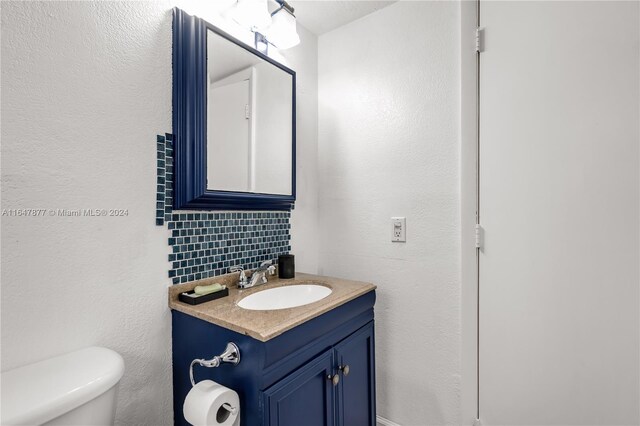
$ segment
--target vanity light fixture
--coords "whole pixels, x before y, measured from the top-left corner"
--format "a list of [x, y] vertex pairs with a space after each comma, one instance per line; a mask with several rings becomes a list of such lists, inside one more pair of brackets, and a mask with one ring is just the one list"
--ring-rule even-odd
[[255, 48], [261, 52], [266, 54], [268, 47], [265, 43], [268, 42], [277, 48], [282, 50], [290, 48], [300, 43], [300, 39], [296, 27], [296, 18], [294, 14], [294, 8], [284, 0], [272, 0], [279, 5], [273, 13], [269, 13], [267, 5], [268, 0], [237, 0], [236, 4], [231, 16], [235, 21], [244, 27], [249, 29], [255, 33]]
[[273, 21], [268, 9], [268, 0], [237, 0], [237, 2], [231, 16], [237, 23], [254, 31], [265, 28], [270, 26]]
[[294, 14], [294, 8], [285, 1], [283, 0], [275, 0], [281, 6], [271, 14], [272, 22], [270, 26], [266, 30], [266, 36], [270, 43], [279, 49], [288, 49], [295, 46], [301, 42], [296, 27], [296, 18]]

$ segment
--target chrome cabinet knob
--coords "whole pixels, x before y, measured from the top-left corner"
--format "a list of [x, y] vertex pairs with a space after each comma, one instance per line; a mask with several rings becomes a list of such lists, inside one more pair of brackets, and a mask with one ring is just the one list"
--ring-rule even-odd
[[350, 369], [349, 365], [343, 365], [345, 366], [340, 366], [339, 369], [343, 374], [344, 376], [348, 376]]
[[327, 379], [331, 381], [334, 386], [336, 386], [339, 384], [340, 378], [338, 374], [334, 374], [336, 375], [329, 375], [328, 374]]

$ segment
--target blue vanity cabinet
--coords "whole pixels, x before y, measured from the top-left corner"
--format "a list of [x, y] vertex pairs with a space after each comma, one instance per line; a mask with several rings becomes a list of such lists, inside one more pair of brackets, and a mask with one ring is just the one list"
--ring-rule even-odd
[[338, 426], [375, 425], [375, 372], [374, 341], [374, 325], [372, 322], [335, 346], [335, 356], [340, 376], [340, 382], [337, 388], [338, 414]]
[[372, 321], [319, 356], [302, 368], [286, 377], [264, 392], [265, 407], [268, 411], [269, 425], [288, 426], [375, 426], [375, 376], [374, 353], [374, 323]]
[[189, 365], [194, 358], [209, 358], [220, 353], [229, 341], [236, 343], [242, 356], [238, 365], [223, 364], [217, 368], [194, 367], [195, 382], [207, 379], [213, 380], [238, 392], [240, 398], [241, 426], [375, 426], [374, 311], [375, 291], [370, 291], [350, 301], [266, 341], [262, 341], [175, 310], [172, 311], [174, 421], [176, 425], [188, 425], [182, 414], [183, 402], [191, 388]]
[[333, 383], [329, 378], [335, 374], [335, 367], [333, 351], [328, 350], [295, 372], [287, 376], [264, 392], [266, 414], [265, 417], [269, 419], [268, 425], [289, 426], [333, 426], [335, 422], [336, 394]]

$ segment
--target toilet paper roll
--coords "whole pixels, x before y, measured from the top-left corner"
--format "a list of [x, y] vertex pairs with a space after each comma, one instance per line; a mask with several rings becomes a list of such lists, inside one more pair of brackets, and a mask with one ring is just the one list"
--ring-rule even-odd
[[[204, 380], [197, 383], [189, 392], [185, 400], [183, 408], [183, 413], [186, 420], [194, 426], [234, 426], [240, 424], [239, 419], [240, 410], [239, 397], [235, 391], [210, 380]], [[231, 411], [223, 406], [224, 403]]]

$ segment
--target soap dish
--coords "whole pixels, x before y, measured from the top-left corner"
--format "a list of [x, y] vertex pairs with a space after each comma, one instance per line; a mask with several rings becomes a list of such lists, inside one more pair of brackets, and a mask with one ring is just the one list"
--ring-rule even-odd
[[222, 290], [215, 292], [203, 295], [195, 295], [194, 289], [188, 292], [184, 292], [179, 294], [179, 300], [182, 302], [193, 305], [196, 305], [228, 296], [229, 290], [226, 286]]

